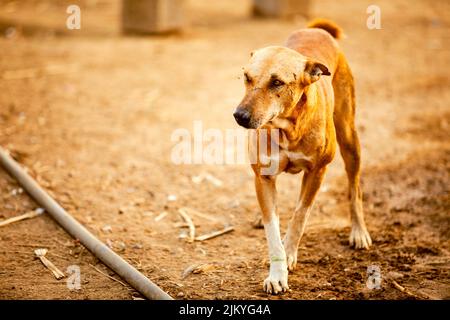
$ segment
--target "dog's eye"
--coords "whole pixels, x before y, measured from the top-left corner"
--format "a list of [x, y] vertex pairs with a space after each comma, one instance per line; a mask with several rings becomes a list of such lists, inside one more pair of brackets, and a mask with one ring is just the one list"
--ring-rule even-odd
[[280, 81], [282, 80], [275, 79], [271, 81], [270, 86], [276, 88], [274, 87], [279, 87], [285, 84], [283, 83], [285, 82]]

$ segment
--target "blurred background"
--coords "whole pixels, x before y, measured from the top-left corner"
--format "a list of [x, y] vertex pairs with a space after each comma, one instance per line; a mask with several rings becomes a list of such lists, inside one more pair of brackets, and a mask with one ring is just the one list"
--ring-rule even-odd
[[[99, 1], [1, 0], [0, 5], [0, 145], [8, 149], [70, 213], [137, 268], [177, 299], [407, 299], [412, 297], [392, 287], [388, 279], [394, 279], [422, 298], [450, 298], [450, 230], [449, 225], [450, 119], [449, 60], [450, 3], [446, 1], [367, 0], [254, 1], [249, 0]], [[232, 113], [245, 92], [241, 72], [252, 50], [269, 45], [282, 45], [289, 34], [315, 17], [330, 18], [343, 28], [346, 38], [340, 41], [356, 79], [357, 125], [362, 145], [365, 210], [374, 245], [370, 251], [355, 251], [348, 248], [349, 221], [344, 168], [338, 153], [328, 172], [299, 251], [299, 269], [289, 277], [292, 292], [277, 298], [262, 293], [262, 283], [267, 271], [265, 232], [251, 228], [251, 222], [258, 210], [250, 169], [243, 165], [174, 165], [169, 158], [174, 144], [170, 137], [176, 128], [192, 129], [193, 121], [202, 120], [204, 128], [237, 129]], [[115, 276], [46, 216], [0, 228], [0, 299], [138, 299], [140, 294], [97, 273], [90, 264]], [[0, 171], [0, 218], [9, 218], [34, 209], [36, 205], [4, 171]], [[63, 270], [73, 264], [81, 266], [82, 290], [69, 291], [63, 281], [58, 282], [32, 257], [35, 246], [50, 248], [48, 256]], [[236, 231], [206, 242], [186, 243], [177, 210], [185, 206], [209, 215], [215, 219], [194, 218], [199, 235], [232, 224]], [[283, 232], [296, 203], [300, 177], [284, 175], [279, 178], [279, 208]], [[384, 281], [380, 290], [370, 290], [365, 286], [367, 266], [380, 265]], [[381, 29], [367, 28], [368, 6], [375, 4], [381, 9]], [[67, 29], [69, 5], [80, 7], [81, 29]], [[196, 263], [211, 265], [208, 272], [182, 277], [183, 270]], [[197, 179], [209, 175], [216, 179]]]

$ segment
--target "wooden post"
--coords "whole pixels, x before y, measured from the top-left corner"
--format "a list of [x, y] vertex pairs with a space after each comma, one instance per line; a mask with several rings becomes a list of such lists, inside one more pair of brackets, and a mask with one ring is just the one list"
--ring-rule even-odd
[[258, 16], [273, 17], [279, 17], [283, 18], [290, 17], [295, 15], [299, 15], [308, 16], [310, 7], [310, 0], [253, 0], [254, 4], [253, 10], [254, 14]]
[[163, 33], [180, 30], [184, 25], [184, 0], [122, 0], [122, 23], [123, 31], [127, 33]]

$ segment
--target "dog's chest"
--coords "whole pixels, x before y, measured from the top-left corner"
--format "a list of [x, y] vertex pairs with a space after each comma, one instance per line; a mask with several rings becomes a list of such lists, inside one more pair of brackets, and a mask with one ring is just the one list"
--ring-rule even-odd
[[312, 157], [310, 156], [305, 155], [303, 152], [299, 151], [289, 151], [285, 150], [284, 152], [287, 157], [289, 161], [286, 167], [285, 171], [291, 173], [298, 173], [302, 171], [307, 171], [311, 168], [313, 161]]

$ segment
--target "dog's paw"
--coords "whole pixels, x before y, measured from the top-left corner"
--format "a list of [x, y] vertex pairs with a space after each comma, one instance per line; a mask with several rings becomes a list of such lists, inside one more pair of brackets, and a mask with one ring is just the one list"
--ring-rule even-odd
[[288, 274], [287, 270], [279, 270], [275, 272], [270, 271], [269, 277], [265, 279], [263, 287], [264, 291], [269, 294], [276, 294], [280, 293], [285, 292], [289, 290], [288, 283]]
[[350, 246], [355, 248], [356, 249], [368, 249], [372, 245], [372, 241], [370, 236], [367, 230], [364, 228], [357, 226], [353, 226], [351, 232], [349, 239], [349, 242]]
[[252, 223], [253, 228], [257, 229], [261, 229], [264, 228], [263, 222], [262, 221], [262, 217], [259, 215], [257, 215]]
[[285, 236], [282, 241], [286, 253], [287, 267], [290, 272], [292, 272], [296, 269], [297, 263], [297, 256], [298, 250], [297, 246], [294, 246], [289, 243], [287, 239], [287, 236]]
[[297, 265], [297, 251], [295, 250], [290, 252], [287, 250], [286, 249], [287, 261], [287, 267], [290, 272], [292, 272], [296, 269]]

